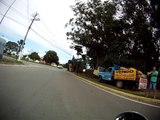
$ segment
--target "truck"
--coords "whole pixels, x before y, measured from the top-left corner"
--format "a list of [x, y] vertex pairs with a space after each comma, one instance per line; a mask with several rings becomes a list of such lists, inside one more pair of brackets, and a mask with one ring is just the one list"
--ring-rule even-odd
[[100, 82], [106, 81], [110, 81], [114, 82], [117, 87], [120, 88], [126, 87], [129, 88], [138, 87], [138, 89], [146, 89], [147, 87], [147, 80], [146, 75], [145, 75], [140, 71], [137, 70], [133, 68], [125, 68], [118, 65], [114, 65], [114, 66], [106, 68], [100, 67], [97, 68], [99, 69], [94, 70], [93, 75], [94, 73], [97, 77], [98, 76]]

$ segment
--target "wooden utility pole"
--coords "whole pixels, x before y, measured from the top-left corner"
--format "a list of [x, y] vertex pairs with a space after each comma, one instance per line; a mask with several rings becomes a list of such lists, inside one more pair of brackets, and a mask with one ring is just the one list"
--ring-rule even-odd
[[30, 29], [31, 29], [31, 27], [34, 21], [37, 20], [39, 20], [39, 18], [37, 19], [36, 18], [38, 14], [39, 13], [36, 13], [33, 18], [30, 25], [29, 26], [27, 30], [26, 34], [22, 43], [20, 46], [19, 54], [18, 57], [18, 61], [20, 61], [22, 56], [22, 51], [24, 47], [25, 42]]

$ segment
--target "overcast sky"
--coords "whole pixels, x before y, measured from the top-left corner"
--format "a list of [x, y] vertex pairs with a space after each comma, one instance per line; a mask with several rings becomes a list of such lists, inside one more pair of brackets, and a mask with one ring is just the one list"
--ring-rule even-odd
[[[40, 56], [44, 55], [46, 51], [51, 50], [52, 50], [56, 51], [59, 57], [60, 61], [60, 63], [64, 63], [66, 62], [73, 57], [76, 53], [74, 50], [70, 49], [70, 47], [71, 41], [66, 40], [66, 36], [67, 28], [65, 28], [65, 24], [69, 21], [69, 19], [73, 17], [73, 13], [70, 7], [70, 6], [75, 4], [75, 0], [16, 0], [12, 7], [7, 14], [5, 18], [0, 26], [0, 37], [2, 36], [11, 41], [15, 41], [16, 42], [21, 39], [23, 39], [26, 33], [28, 27], [31, 22], [32, 15], [34, 15], [36, 11], [39, 15], [40, 21], [34, 21], [32, 28], [29, 33], [27, 37], [26, 43], [24, 51], [24, 54], [27, 54], [33, 51], [34, 51], [38, 52]], [[15, 0], [0, 0], [0, 21], [2, 17], [2, 16], [13, 2]], [[84, 0], [82, 1], [86, 1], [88, 0]]]

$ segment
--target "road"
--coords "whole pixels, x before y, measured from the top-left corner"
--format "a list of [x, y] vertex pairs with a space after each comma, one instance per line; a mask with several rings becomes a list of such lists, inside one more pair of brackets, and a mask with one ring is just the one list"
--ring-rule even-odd
[[78, 78], [67, 71], [47, 66], [34, 64], [29, 64], [25, 65], [0, 65], [0, 120], [112, 120], [120, 113], [127, 111], [136, 111], [141, 113], [145, 115], [150, 120], [160, 120], [160, 108], [158, 108], [138, 103], [116, 96], [101, 90], [84, 82]]

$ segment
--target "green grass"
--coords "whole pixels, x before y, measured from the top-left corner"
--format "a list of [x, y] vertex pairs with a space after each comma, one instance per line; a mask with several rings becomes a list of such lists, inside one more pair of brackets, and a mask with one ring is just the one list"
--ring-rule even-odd
[[[120, 91], [131, 94], [144, 97], [148, 94], [148, 90], [136, 90], [138, 89], [134, 90], [122, 89], [118, 88], [111, 84], [111, 82], [106, 83], [108, 82], [102, 82], [104, 83], [99, 82], [99, 80], [98, 79], [89, 77], [83, 74], [75, 74], [77, 75], [88, 80], [96, 83], [102, 85], [106, 87]], [[160, 99], [160, 91], [158, 90], [157, 89], [156, 99]], [[153, 94], [151, 94], [147, 97], [152, 98], [153, 98]]]
[[44, 65], [52, 67], [51, 66], [50, 64], [45, 64], [41, 62], [37, 63], [38, 62], [31, 61], [24, 59], [21, 60], [32, 63]]
[[23, 62], [15, 60], [7, 59], [6, 58], [2, 58], [1, 60], [0, 58], [0, 64], [14, 64], [23, 65]]

